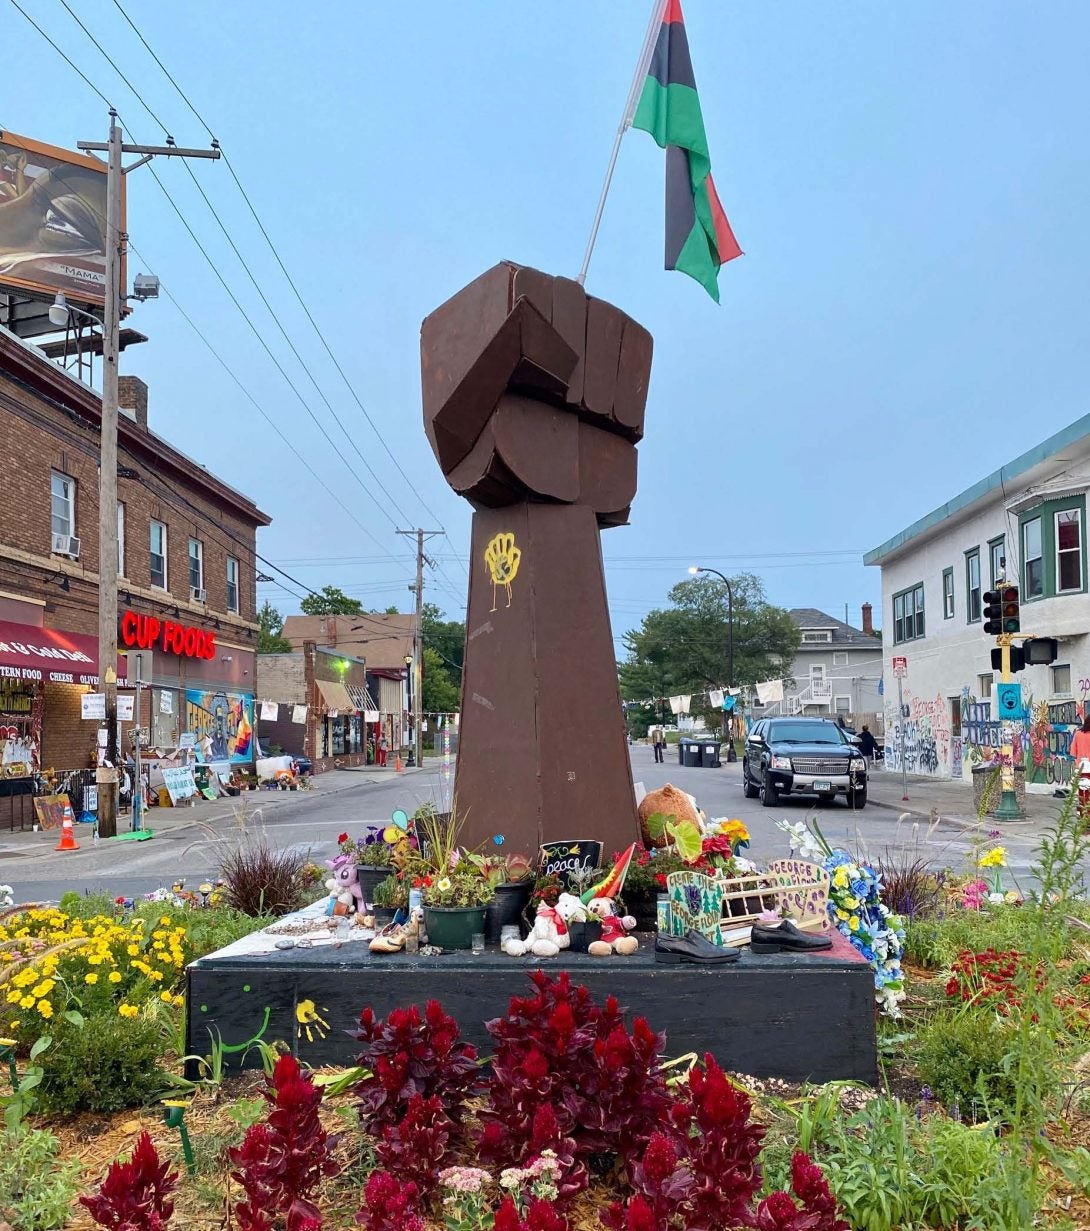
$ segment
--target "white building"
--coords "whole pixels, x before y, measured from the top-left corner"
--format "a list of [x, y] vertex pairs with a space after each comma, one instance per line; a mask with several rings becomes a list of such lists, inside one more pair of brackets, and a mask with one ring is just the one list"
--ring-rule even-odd
[[[1025, 765], [1027, 790], [1049, 792], [1070, 780], [1069, 743], [1090, 695], [1090, 605], [1087, 598], [1086, 495], [1090, 482], [1090, 418], [1089, 414], [932, 511], [865, 556], [864, 563], [881, 567], [887, 765], [900, 769], [900, 726], [904, 724], [904, 762], [910, 771], [969, 778], [974, 765], [991, 760], [1010, 735], [1016, 763]], [[983, 633], [983, 594], [1002, 579], [1021, 588], [1021, 632], [1059, 639], [1059, 656], [1052, 666], [1028, 667], [1015, 678], [1022, 686], [1023, 715], [1003, 731], [996, 712], [994, 686], [999, 679], [990, 662], [996, 639]], [[908, 659], [901, 714], [891, 660], [896, 655]]]
[[790, 678], [784, 680], [784, 700], [753, 708], [755, 718], [780, 713], [837, 716], [856, 723], [867, 722], [882, 711], [882, 701], [878, 691], [882, 673], [883, 643], [874, 635], [871, 604], [862, 605], [863, 629], [858, 629], [817, 609], [805, 608], [790, 609], [789, 614], [800, 630], [800, 644], [792, 665]]

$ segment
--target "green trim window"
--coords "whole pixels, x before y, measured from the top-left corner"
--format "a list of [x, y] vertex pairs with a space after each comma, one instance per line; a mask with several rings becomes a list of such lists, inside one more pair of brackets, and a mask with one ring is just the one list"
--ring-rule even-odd
[[1006, 558], [1005, 535], [988, 541], [989, 555], [989, 566], [990, 588], [994, 589], [999, 581], [1006, 580]]
[[954, 617], [955, 613], [954, 571], [952, 567], [943, 570], [942, 578], [943, 592], [943, 619], [950, 619]]
[[980, 551], [978, 547], [965, 553], [966, 580], [966, 618], [968, 623], [975, 623], [980, 621], [982, 616], [980, 558]]
[[1019, 531], [1022, 548], [1021, 587], [1023, 601], [1081, 593], [1087, 591], [1086, 495], [1041, 502], [1019, 515]]
[[894, 644], [923, 638], [925, 634], [924, 595], [924, 585], [920, 583], [893, 595]]

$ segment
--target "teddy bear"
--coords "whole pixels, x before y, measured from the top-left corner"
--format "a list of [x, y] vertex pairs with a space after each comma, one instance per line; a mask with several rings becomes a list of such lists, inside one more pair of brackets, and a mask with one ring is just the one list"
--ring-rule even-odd
[[626, 934], [636, 928], [636, 919], [631, 916], [619, 916], [616, 911], [613, 900], [605, 897], [599, 897], [591, 900], [587, 908], [591, 915], [599, 919], [602, 925], [602, 939], [589, 943], [588, 954], [598, 957], [608, 956], [614, 953], [627, 956], [637, 951], [638, 945], [637, 937]]
[[358, 881], [357, 864], [354, 856], [342, 854], [330, 861], [325, 861], [333, 874], [325, 883], [325, 888], [331, 893], [327, 909], [327, 916], [345, 916], [361, 910], [365, 904], [363, 891]]
[[518, 957], [529, 953], [539, 957], [553, 957], [570, 946], [570, 935], [563, 915], [559, 909], [560, 896], [567, 897], [572, 895], [559, 895], [552, 894], [538, 904], [533, 928], [526, 940], [510, 939], [505, 946], [505, 951], [508, 955]]

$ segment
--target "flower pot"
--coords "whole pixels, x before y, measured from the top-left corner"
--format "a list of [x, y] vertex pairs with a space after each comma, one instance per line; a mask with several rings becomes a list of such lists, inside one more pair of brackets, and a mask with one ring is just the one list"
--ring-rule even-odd
[[590, 943], [601, 939], [602, 927], [601, 922], [597, 920], [590, 920], [582, 922], [572, 922], [568, 924], [570, 936], [570, 951], [586, 953]]
[[391, 867], [357, 864], [357, 876], [365, 901], [370, 904], [373, 902], [373, 895], [375, 887], [390, 876], [392, 871]]
[[424, 921], [429, 943], [444, 949], [459, 950], [469, 950], [472, 946], [472, 936], [476, 933], [484, 933], [487, 906], [462, 908], [456, 907], [436, 907], [424, 905]]
[[488, 904], [485, 923], [486, 944], [495, 945], [499, 944], [502, 926], [521, 924], [523, 912], [528, 904], [533, 885], [532, 879], [498, 885], [493, 900]]

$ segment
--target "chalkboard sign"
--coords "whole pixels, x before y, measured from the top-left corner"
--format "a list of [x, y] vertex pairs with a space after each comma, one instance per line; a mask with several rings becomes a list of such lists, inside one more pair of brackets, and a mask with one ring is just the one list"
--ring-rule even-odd
[[598, 868], [602, 853], [602, 842], [594, 840], [563, 840], [543, 843], [540, 849], [541, 875], [557, 874], [565, 886], [569, 890], [573, 887], [571, 877]]
[[165, 786], [170, 797], [172, 805], [176, 805], [180, 800], [195, 796], [198, 793], [192, 769], [188, 767], [179, 767], [173, 768], [161, 767]]

